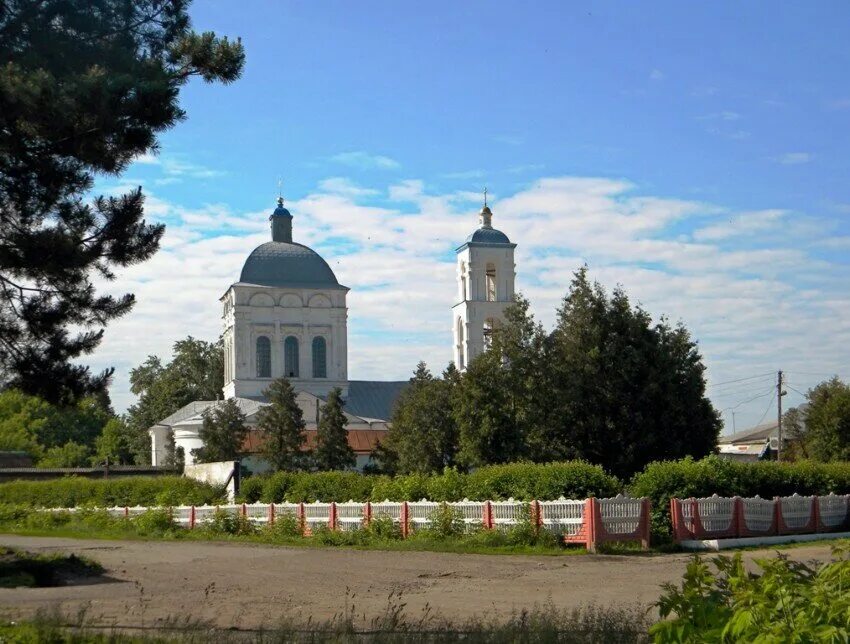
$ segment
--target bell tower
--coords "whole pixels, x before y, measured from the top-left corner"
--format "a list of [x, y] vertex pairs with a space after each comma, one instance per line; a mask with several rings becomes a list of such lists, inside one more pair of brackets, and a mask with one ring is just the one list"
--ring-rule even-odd
[[493, 214], [487, 203], [487, 192], [485, 188], [484, 195], [484, 204], [479, 214], [479, 226], [457, 250], [457, 303], [452, 307], [454, 348], [453, 353], [455, 365], [461, 371], [465, 370], [473, 359], [485, 351], [491, 343], [493, 334], [504, 321], [504, 310], [514, 301], [515, 287], [515, 274], [514, 251], [516, 244], [511, 243], [506, 234], [492, 227]]

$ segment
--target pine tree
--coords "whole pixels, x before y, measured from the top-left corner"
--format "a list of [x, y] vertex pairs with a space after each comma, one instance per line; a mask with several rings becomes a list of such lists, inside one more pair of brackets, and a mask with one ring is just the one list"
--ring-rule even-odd
[[458, 431], [452, 408], [452, 395], [460, 375], [451, 363], [440, 378], [434, 378], [424, 362], [420, 362], [410, 382], [410, 386], [402, 393], [396, 405], [391, 421], [391, 426], [383, 446], [383, 453], [390, 453], [389, 458], [380, 452], [376, 454], [383, 466], [385, 461], [400, 472], [426, 472], [442, 471], [444, 467], [454, 465], [458, 447]]
[[259, 411], [257, 426], [264, 433], [261, 454], [272, 466], [275, 470], [297, 470], [304, 466], [305, 456], [303, 449], [306, 434], [302, 411], [296, 400], [296, 393], [291, 384], [285, 377], [274, 381], [265, 394], [270, 404]]
[[193, 451], [196, 461], [203, 463], [232, 460], [239, 457], [249, 430], [246, 424], [246, 417], [235, 399], [230, 398], [207, 409], [203, 414], [203, 423], [198, 435], [203, 442], [203, 446]]
[[68, 404], [105, 389], [113, 370], [94, 375], [77, 360], [99, 346], [106, 324], [128, 312], [135, 303], [132, 293], [115, 297], [96, 292], [95, 281], [115, 279], [115, 270], [145, 261], [156, 252], [165, 227], [145, 222], [141, 188], [120, 196], [89, 199], [95, 176], [119, 176], [137, 156], [157, 151], [157, 136], [186, 117], [179, 105], [179, 89], [193, 77], [228, 83], [238, 79], [244, 65], [243, 47], [209, 33], [197, 34], [190, 29], [186, 0], [8, 0], [0, 3], [0, 220], [0, 386], [8, 384], [53, 403]]
[[315, 465], [321, 470], [342, 470], [352, 467], [356, 464], [356, 456], [348, 441], [348, 433], [346, 428], [348, 421], [343, 411], [343, 405], [341, 391], [338, 387], [329, 392], [327, 400], [320, 410], [320, 417], [317, 430], [317, 444], [314, 456]]

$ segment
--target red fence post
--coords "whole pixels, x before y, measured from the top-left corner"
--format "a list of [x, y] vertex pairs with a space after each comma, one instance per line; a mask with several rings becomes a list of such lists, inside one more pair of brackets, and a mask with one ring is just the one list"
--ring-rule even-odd
[[597, 516], [598, 502], [595, 497], [590, 497], [587, 501], [586, 514], [586, 518], [588, 530], [587, 541], [587, 548], [588, 552], [595, 553], [597, 550], [598, 541], [599, 537], [598, 533]]
[[297, 512], [300, 526], [301, 535], [306, 537], [307, 529], [307, 524], [305, 514], [304, 502], [300, 502], [298, 506]]
[[124, 508], [124, 517], [125, 519], [129, 519], [129, 508], [130, 507], [126, 506]]
[[408, 501], [403, 501], [401, 509], [401, 521], [402, 537], [406, 539], [408, 536], [409, 528], [408, 505]]
[[268, 524], [273, 527], [275, 520], [275, 507], [274, 502], [269, 504], [268, 515]]
[[641, 526], [641, 536], [642, 534], [641, 544], [643, 550], [648, 550], [650, 546], [651, 532], [651, 506], [650, 501], [647, 497], [642, 500], [642, 519], [643, 523]]
[[493, 523], [492, 508], [491, 501], [487, 500], [484, 505], [484, 510], [483, 523], [485, 529], [493, 529]]
[[333, 531], [337, 529], [337, 510], [335, 502], [331, 502], [329, 510], [329, 529]]
[[371, 503], [370, 501], [367, 501], [364, 506], [364, 522], [367, 527], [371, 525], [372, 514]]
[[194, 505], [192, 505], [190, 509], [189, 523], [189, 527], [190, 529], [194, 529], [196, 521], [196, 510]]
[[241, 506], [241, 513], [243, 518], [247, 518], [247, 507], [245, 503], [244, 502]]

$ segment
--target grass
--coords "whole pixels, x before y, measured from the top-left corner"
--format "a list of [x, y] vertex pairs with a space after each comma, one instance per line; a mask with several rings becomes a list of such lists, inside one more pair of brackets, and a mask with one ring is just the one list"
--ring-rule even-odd
[[0, 546], [0, 588], [57, 586], [80, 578], [98, 576], [105, 570], [97, 562], [74, 555], [53, 554], [49, 555], [35, 554], [16, 549]]
[[646, 610], [638, 606], [603, 608], [594, 605], [572, 610], [560, 610], [551, 605], [513, 613], [507, 616], [488, 615], [461, 620], [445, 619], [427, 608], [417, 615], [408, 615], [401, 595], [390, 595], [384, 612], [371, 618], [358, 614], [353, 604], [348, 604], [334, 617], [325, 621], [282, 618], [275, 626], [264, 629], [216, 629], [205, 623], [169, 622], [144, 630], [118, 624], [106, 626], [88, 623], [84, 613], [68, 620], [60, 614], [38, 615], [35, 619], [21, 623], [0, 623], [0, 642], [66, 642], [99, 644], [109, 642], [120, 644], [162, 642], [289, 642], [384, 643], [407, 642], [437, 643], [462, 641], [472, 643], [523, 642], [551, 642], [585, 644], [600, 642], [648, 643], [649, 618]]

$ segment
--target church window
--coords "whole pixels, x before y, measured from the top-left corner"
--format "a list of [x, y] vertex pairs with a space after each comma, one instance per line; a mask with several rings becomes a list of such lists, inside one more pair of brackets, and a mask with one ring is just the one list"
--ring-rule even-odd
[[499, 321], [493, 318], [489, 318], [484, 322], [483, 332], [485, 349], [489, 349], [492, 345], [494, 334], [499, 326]]
[[326, 341], [324, 337], [318, 336], [313, 339], [312, 346], [312, 360], [313, 378], [327, 378], [327, 358]]
[[467, 301], [467, 281], [466, 266], [464, 262], [461, 262], [461, 296], [461, 301]]
[[295, 378], [299, 377], [299, 347], [298, 340], [295, 336], [290, 336], [285, 339], [284, 346], [284, 366], [285, 364], [284, 376], [288, 378]]
[[459, 317], [457, 321], [458, 357], [458, 363], [457, 367], [461, 370], [465, 368], [464, 351], [464, 333], [463, 320]]
[[259, 336], [256, 341], [256, 357], [257, 377], [262, 378], [267, 378], [271, 377], [271, 344], [269, 338], [265, 336]]
[[488, 263], [486, 267], [486, 272], [485, 276], [486, 282], [486, 297], [487, 301], [496, 301], [496, 269], [494, 264]]

